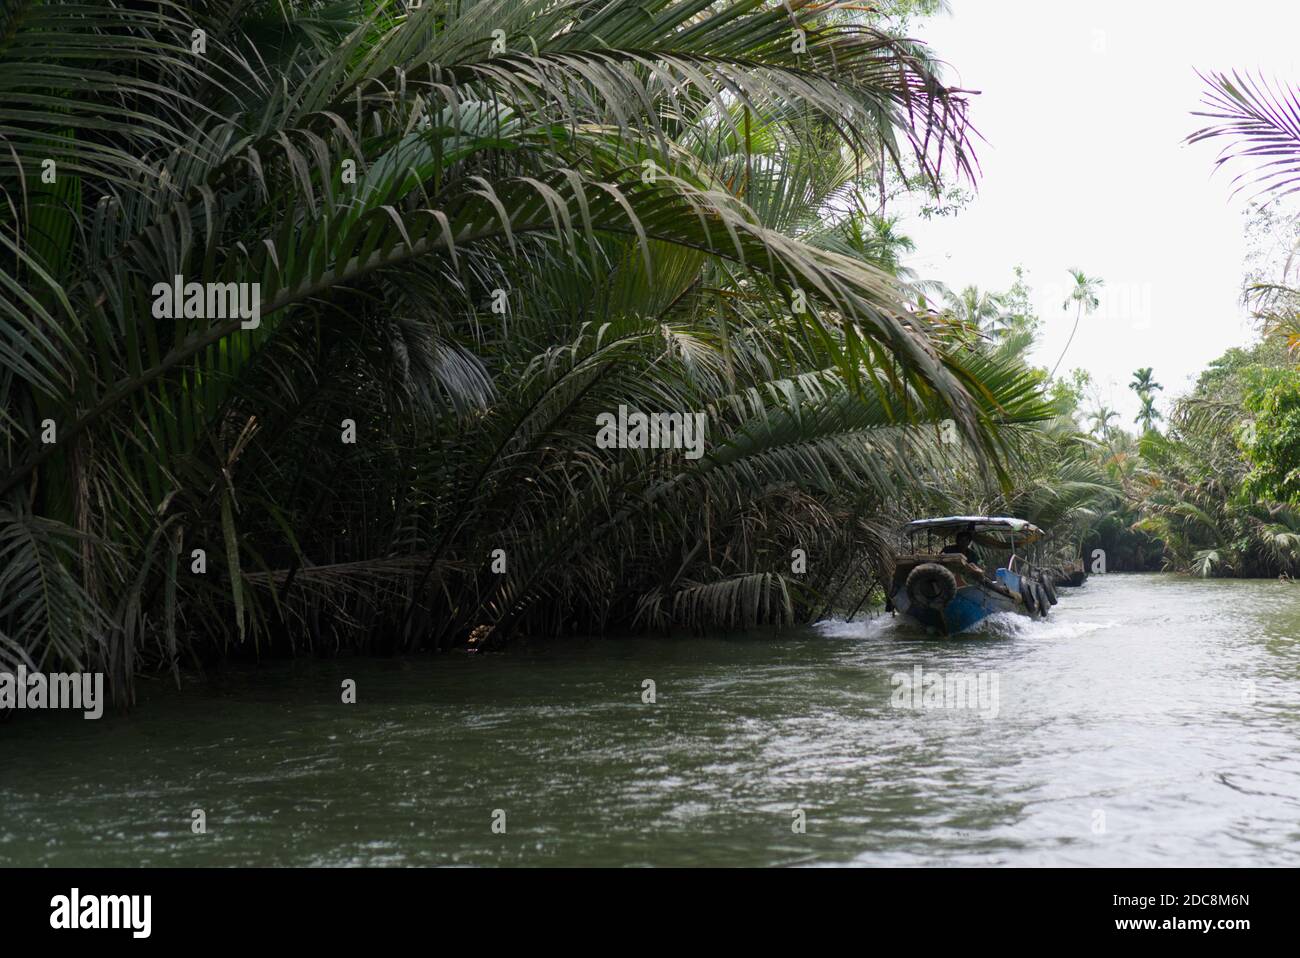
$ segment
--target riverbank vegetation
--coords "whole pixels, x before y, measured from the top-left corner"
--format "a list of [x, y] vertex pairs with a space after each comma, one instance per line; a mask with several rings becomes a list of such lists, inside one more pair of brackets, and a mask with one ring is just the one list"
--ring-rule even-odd
[[[1142, 400], [1138, 433], [1109, 428], [1106, 409], [1092, 414], [1102, 441], [1101, 462], [1124, 491], [1122, 502], [1090, 531], [1084, 548], [1103, 548], [1113, 568], [1142, 570], [1160, 568], [1206, 576], [1300, 577], [1300, 326], [1300, 286], [1296, 270], [1296, 219], [1278, 210], [1300, 176], [1300, 133], [1293, 124], [1300, 98], [1236, 76], [1208, 76], [1205, 107], [1198, 115], [1211, 122], [1188, 139], [1227, 142], [1219, 163], [1267, 160], [1266, 166], [1249, 165], [1233, 182], [1263, 204], [1254, 208], [1250, 232], [1270, 238], [1281, 256], [1264, 257], [1247, 276], [1242, 293], [1259, 323], [1260, 341], [1248, 348], [1233, 348], [1209, 364], [1189, 393], [1174, 400], [1166, 417], [1155, 408], [1154, 394], [1162, 389], [1148, 368], [1136, 370], [1131, 385]], [[1160, 417], [1167, 419], [1164, 430], [1155, 428]]]
[[1115, 505], [1091, 525], [1081, 542], [1085, 556], [1100, 548], [1110, 571], [1174, 571], [1205, 576], [1268, 577], [1300, 575], [1300, 506], [1284, 485], [1299, 461], [1288, 445], [1300, 421], [1289, 401], [1300, 381], [1293, 358], [1279, 340], [1268, 337], [1249, 349], [1233, 348], [1209, 365], [1190, 392], [1171, 403], [1165, 429], [1145, 428], [1139, 435], [1117, 426], [1102, 430], [1091, 417], [1099, 436], [1094, 460], [1123, 492]]
[[[1079, 387], [1027, 362], [1037, 324], [1022, 276], [1004, 295], [949, 291], [901, 266], [908, 242], [890, 208], [899, 195], [919, 196], [931, 215], [949, 214], [978, 177], [966, 92], [946, 85], [930, 51], [902, 29], [933, 4], [912, 0], [872, 8], [685, 0], [491, 0], [481, 3], [143, 3], [106, 8], [36, 1], [10, 5], [0, 27], [1, 242], [0, 665], [104, 670], [121, 701], [137, 673], [220, 657], [347, 649], [385, 653], [507, 642], [513, 635], [779, 624], [853, 606], [888, 565], [893, 528], [917, 513], [988, 512], [1016, 514], [1049, 528], [1057, 557], [1076, 557], [1106, 520], [1148, 544], [1141, 568], [1167, 554], [1177, 568], [1269, 574], [1294, 543], [1294, 514], [1217, 495], [1229, 478], [1251, 494], [1293, 502], [1296, 392], [1285, 363], [1234, 365], [1130, 447], [1107, 418], [1088, 436]], [[611, 447], [596, 424], [621, 409], [703, 418], [702, 455], [625, 435]], [[1213, 425], [1216, 402], [1251, 408], [1258, 428], [1247, 443]], [[258, 315], [210, 312], [227, 289], [256, 296]], [[1086, 324], [1098, 280], [1076, 270], [1075, 321]], [[201, 283], [175, 318], [159, 319], [158, 296]], [[1225, 476], [1201, 456], [1245, 457]]]
[[[968, 182], [974, 170], [964, 95], [943, 85], [924, 47], [891, 33], [888, 19], [853, 11], [747, 2], [506, 2], [473, 4], [302, 4], [224, 3], [93, 8], [35, 1], [10, 9], [0, 54], [6, 112], [5, 223], [4, 455], [0, 647], [7, 663], [104, 669], [124, 693], [136, 671], [214, 655], [350, 647], [380, 652], [445, 646], [483, 635], [675, 625], [743, 625], [806, 615], [826, 600], [850, 563], [883, 561], [889, 504], [959, 458], [1003, 475], [1023, 435], [1049, 416], [1032, 376], [1012, 357], [968, 349], [973, 330], [918, 306], [890, 257], [889, 232], [867, 200], [864, 184]], [[708, 453], [695, 461], [670, 448], [600, 448], [596, 419], [625, 407], [707, 417]], [[173, 283], [258, 284], [259, 318], [205, 315], [201, 300], [180, 319], [156, 320], [156, 287]]]

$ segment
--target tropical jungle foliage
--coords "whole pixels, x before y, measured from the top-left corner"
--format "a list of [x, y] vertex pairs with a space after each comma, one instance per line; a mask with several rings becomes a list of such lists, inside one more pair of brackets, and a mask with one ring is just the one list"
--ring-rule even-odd
[[[1274, 275], [1257, 272], [1248, 278], [1245, 294], [1261, 324], [1262, 340], [1250, 349], [1233, 349], [1209, 365], [1189, 394], [1175, 401], [1167, 417], [1156, 408], [1155, 393], [1162, 389], [1149, 366], [1136, 370], [1130, 387], [1140, 396], [1140, 438], [1109, 426], [1109, 411], [1101, 407], [1091, 415], [1103, 436], [1105, 465], [1124, 491], [1123, 501], [1087, 534], [1084, 549], [1103, 548], [1116, 568], [1165, 568], [1207, 576], [1300, 576], [1300, 372], [1296, 365], [1299, 295], [1294, 247]], [[1300, 186], [1300, 94], [1236, 75], [1215, 74], [1206, 78], [1208, 88], [1200, 117], [1211, 121], [1188, 139], [1227, 141], [1218, 164], [1243, 167], [1233, 180], [1234, 188], [1268, 201], [1252, 218], [1253, 230], [1277, 230], [1277, 205]], [[1163, 433], [1154, 425], [1167, 418]]]
[[[0, 663], [104, 669], [124, 698], [136, 673], [222, 654], [258, 655], [294, 649], [401, 651], [525, 633], [778, 622], [815, 614], [888, 559], [886, 533], [908, 502], [942, 500], [958, 474], [1032, 500], [1043, 493], [1007, 466], [1054, 414], [1017, 354], [971, 345], [980, 329], [933, 308], [897, 265], [898, 237], [869, 187], [923, 184], [938, 195], [974, 174], [965, 95], [944, 85], [926, 48], [889, 31], [916, 3], [873, 13], [854, 6], [687, 0], [500, 0], [420, 3], [138, 2], [110, 5], [32, 0], [7, 5], [0, 31], [0, 186], [4, 193], [0, 403], [5, 425], [0, 484]], [[595, 420], [619, 407], [707, 416], [706, 453], [599, 447]], [[182, 282], [260, 284], [260, 324], [195, 315], [159, 320], [156, 286]]]
[[[1083, 411], [1080, 375], [1061, 381], [1026, 360], [1038, 327], [1022, 273], [1008, 291], [950, 290], [903, 267], [911, 244], [889, 207], [902, 194], [922, 194], [923, 215], [947, 215], [962, 205], [977, 175], [966, 92], [948, 86], [929, 49], [906, 35], [911, 15], [934, 11], [935, 0], [864, 5], [725, 0], [134, 1], [111, 4], [17, 0], [0, 15], [0, 625], [0, 666], [105, 670], [123, 703], [141, 671], [302, 650], [395, 653], [574, 631], [740, 627], [805, 619], [857, 605], [889, 566], [892, 529], [914, 513], [1011, 512], [1046, 527], [1062, 560], [1110, 534], [1135, 543], [1134, 569], [1159, 563], [1223, 575], [1294, 570], [1297, 390], [1286, 362], [1251, 361], [1170, 410], [1163, 434], [1152, 368], [1134, 374], [1145, 435], [1133, 438], [1110, 410]], [[606, 448], [597, 422], [620, 409], [704, 417], [703, 455], [667, 448]], [[173, 283], [258, 293], [258, 320], [195, 308], [160, 313], [158, 299]], [[1295, 317], [1289, 286], [1257, 290], [1269, 328], [1283, 336]], [[1077, 331], [1096, 305], [1101, 280], [1077, 270], [1067, 309]], [[1227, 89], [1216, 135], [1261, 136]], [[1217, 417], [1229, 406], [1251, 411], [1254, 432], [1226, 432]]]

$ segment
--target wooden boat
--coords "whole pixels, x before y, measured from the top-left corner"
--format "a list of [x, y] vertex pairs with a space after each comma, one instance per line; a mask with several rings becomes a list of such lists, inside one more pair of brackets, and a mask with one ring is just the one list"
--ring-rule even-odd
[[1076, 560], [1063, 566], [1063, 573], [1064, 581], [1058, 583], [1065, 587], [1081, 587], [1089, 576], [1082, 561]]
[[[901, 613], [927, 628], [948, 636], [970, 629], [988, 616], [1000, 612], [1010, 612], [1044, 619], [1057, 598], [1052, 583], [1041, 575], [1018, 550], [1026, 549], [1043, 536], [1042, 531], [1025, 520], [1006, 517], [974, 516], [951, 516], [913, 521], [903, 528], [909, 546], [897, 556], [888, 602], [890, 612]], [[973, 543], [985, 551], [984, 564], [978, 564], [962, 552], [943, 551], [942, 543], [963, 533], [970, 535]], [[990, 570], [986, 566], [1005, 555], [1005, 563]]]

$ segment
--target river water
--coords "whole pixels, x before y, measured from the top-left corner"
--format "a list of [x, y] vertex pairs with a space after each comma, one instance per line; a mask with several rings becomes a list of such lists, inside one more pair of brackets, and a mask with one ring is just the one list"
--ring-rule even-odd
[[[1050, 620], [1000, 619], [956, 640], [928, 639], [889, 618], [830, 624], [773, 637], [561, 641], [499, 655], [302, 661], [214, 673], [179, 692], [165, 681], [147, 682], [133, 715], [88, 721], [66, 714], [30, 714], [0, 725], [0, 864], [5, 865], [1149, 865], [1299, 865], [1300, 846], [1300, 585], [1108, 574], [1062, 594]], [[344, 679], [357, 682], [357, 704], [340, 702]], [[950, 694], [921, 695], [933, 675]], [[194, 809], [204, 810], [206, 833], [193, 831]], [[645, 679], [654, 680], [654, 703], [643, 702]], [[900, 676], [924, 680], [913, 696]], [[966, 679], [983, 698], [958, 695]]]

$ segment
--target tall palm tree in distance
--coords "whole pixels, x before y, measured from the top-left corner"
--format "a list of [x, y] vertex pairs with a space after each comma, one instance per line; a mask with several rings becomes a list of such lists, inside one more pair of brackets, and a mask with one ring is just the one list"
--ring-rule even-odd
[[1118, 418], [1118, 413], [1103, 404], [1089, 414], [1089, 418], [1093, 423], [1092, 432], [1099, 432], [1103, 439], [1109, 439], [1111, 432], [1111, 421]]
[[1133, 379], [1128, 387], [1141, 395], [1164, 389], [1161, 383], [1153, 381], [1153, 367], [1143, 367], [1136, 370], [1133, 374]]
[[1063, 310], [1067, 310], [1073, 303], [1076, 308], [1076, 319], [1067, 343], [1048, 377], [1053, 378], [1071, 344], [1083, 315], [1092, 313], [1100, 305], [1097, 291], [1105, 284], [1102, 279], [1088, 276], [1080, 269], [1071, 269], [1070, 272], [1074, 279], [1075, 285], [1063, 305]]
[[975, 285], [964, 287], [952, 304], [951, 309], [957, 317], [975, 327], [982, 328], [996, 324], [1002, 313], [1003, 303], [999, 295], [981, 290]]
[[1152, 431], [1154, 421], [1164, 418], [1154, 404], [1154, 400], [1150, 393], [1144, 392], [1139, 394], [1141, 398], [1142, 406], [1134, 420], [1135, 423], [1142, 423], [1144, 433]]

